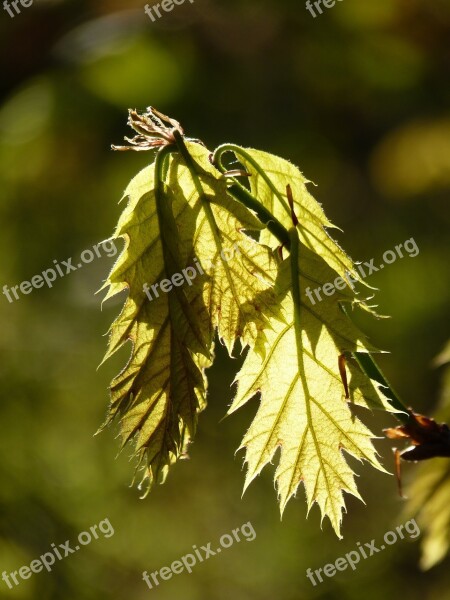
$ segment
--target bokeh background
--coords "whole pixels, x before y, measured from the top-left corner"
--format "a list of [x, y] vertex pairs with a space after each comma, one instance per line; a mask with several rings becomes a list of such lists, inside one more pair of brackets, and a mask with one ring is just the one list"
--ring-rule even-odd
[[[188, 135], [202, 139], [210, 148], [227, 141], [267, 150], [292, 160], [317, 186], [313, 191], [331, 219], [343, 229], [337, 239], [355, 260], [381, 259], [383, 252], [413, 236], [421, 251], [417, 257], [400, 259], [371, 278], [380, 312], [393, 318], [362, 323], [374, 343], [388, 351], [379, 361], [405, 403], [429, 414], [436, 408], [442, 372], [431, 364], [448, 337], [450, 184], [450, 4], [448, 0], [344, 0], [314, 19], [299, 0], [199, 0], [183, 5], [153, 24], [144, 13], [142, 0], [37, 0], [13, 19], [0, 10], [1, 67], [0, 92], [0, 287], [16, 285], [110, 236], [121, 209], [117, 203], [129, 179], [150, 160], [146, 154], [112, 152], [109, 147], [130, 133], [126, 126], [127, 108], [153, 106], [180, 121]], [[355, 463], [366, 506], [350, 497], [340, 542], [315, 507], [307, 519], [302, 488], [280, 522], [272, 471], [269, 466], [241, 499], [243, 456], [235, 451], [257, 408], [257, 400], [220, 423], [233, 394], [230, 384], [241, 359], [230, 360], [222, 350], [210, 376], [209, 408], [202, 415], [190, 459], [173, 468], [165, 485], [155, 489], [145, 501], [130, 484], [133, 468], [127, 449], [115, 460], [118, 448], [114, 427], [93, 438], [106, 413], [108, 382], [126, 361], [127, 349], [97, 371], [106, 346], [105, 332], [119, 309], [119, 301], [100, 307], [101, 296], [95, 294], [115, 259], [106, 256], [13, 303], [0, 296], [0, 571], [14, 571], [46, 552], [52, 542], [59, 544], [108, 517], [116, 535], [95, 542], [11, 590], [0, 580], [0, 598], [32, 600], [204, 599], [227, 600], [395, 598], [442, 600], [450, 598], [449, 560], [425, 572], [419, 570], [420, 543], [403, 541], [314, 588], [304, 574], [308, 567], [316, 569], [404, 522], [394, 478]], [[158, 569], [250, 520], [258, 535], [253, 542], [244, 542], [150, 591], [142, 580], [142, 571]], [[366, 415], [365, 421], [375, 432], [396, 423], [385, 415]], [[388, 469], [392, 470], [391, 442], [381, 439], [375, 443]], [[405, 478], [414, 478], [415, 465], [406, 466]]]

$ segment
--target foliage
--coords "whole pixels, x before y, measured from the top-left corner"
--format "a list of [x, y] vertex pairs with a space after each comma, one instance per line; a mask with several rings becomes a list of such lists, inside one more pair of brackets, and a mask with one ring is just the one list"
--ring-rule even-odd
[[[394, 409], [380, 391], [353, 361], [348, 363], [351, 377], [348, 385], [343, 357], [375, 351], [348, 317], [344, 306], [369, 308], [356, 295], [353, 284], [358, 278], [353, 262], [331, 238], [326, 229], [332, 226], [320, 206], [307, 191], [305, 178], [292, 163], [266, 153], [225, 145], [212, 154], [200, 143], [186, 140], [178, 123], [152, 109], [142, 116], [131, 110], [129, 122], [138, 134], [129, 145], [138, 150], [159, 148], [154, 161], [133, 179], [124, 194], [128, 201], [113, 237], [125, 239], [125, 248], [107, 280], [108, 298], [127, 288], [128, 296], [123, 310], [112, 326], [106, 359], [130, 339], [133, 349], [127, 367], [112, 381], [108, 423], [118, 416], [123, 446], [132, 439], [148, 492], [155, 481], [163, 482], [172, 463], [185, 456], [195, 432], [197, 415], [206, 405], [205, 369], [213, 362], [213, 339], [215, 330], [231, 356], [236, 340], [249, 349], [243, 366], [236, 378], [239, 389], [229, 412], [233, 412], [260, 392], [260, 408], [240, 447], [246, 448], [246, 487], [274, 457], [278, 447], [281, 452], [275, 478], [282, 510], [303, 481], [309, 509], [316, 502], [339, 536], [344, 504], [343, 491], [360, 498], [353, 471], [344, 458], [345, 452], [382, 470], [371, 441], [374, 436], [350, 410], [349, 403], [369, 408]], [[313, 306], [306, 296], [307, 288], [333, 282], [340, 277], [342, 284], [333, 297]], [[223, 154], [233, 152], [239, 167], [228, 170], [223, 164]], [[159, 284], [161, 292], [147, 298], [144, 286]], [[187, 284], [179, 279], [191, 269]], [[225, 252], [232, 247], [236, 251], [231, 258]]]
[[[2, 285], [19, 283], [111, 234], [119, 215], [117, 202], [126, 183], [150, 161], [148, 154], [122, 156], [105, 150], [123, 131], [124, 105], [145, 107], [149, 101], [173, 112], [211, 147], [229, 139], [289, 158], [320, 186], [310, 189], [331, 220], [346, 231], [333, 233], [353, 258], [368, 259], [414, 235], [421, 252], [414, 260], [403, 259], [365, 280], [379, 288], [376, 298], [381, 310], [394, 318], [380, 322], [365, 317], [363, 329], [375, 344], [393, 352], [381, 358], [407, 403], [427, 415], [435, 394], [435, 380], [426, 366], [442, 342], [450, 297], [448, 253], [450, 161], [446, 88], [450, 86], [448, 51], [450, 2], [337, 2], [332, 14], [314, 19], [295, 2], [186, 3], [185, 19], [172, 12], [153, 25], [144, 14], [142, 1], [132, 1], [128, 12], [115, 0], [76, 2], [37, 2], [13, 20], [2, 10], [3, 65], [0, 140], [2, 192], [0, 230]], [[96, 373], [105, 340], [102, 336], [123, 298], [119, 295], [100, 314], [94, 293], [113, 259], [105, 256], [69, 276], [10, 305], [2, 295], [1, 326], [2, 425], [0, 554], [3, 568], [13, 571], [47, 551], [50, 542], [61, 542], [107, 515], [118, 532], [105, 543], [88, 545], [77, 559], [58, 562], [58, 573], [36, 575], [9, 593], [27, 600], [115, 600], [122, 595], [139, 598], [143, 592], [140, 571], [168, 564], [196, 543], [208, 541], [251, 518], [259, 537], [256, 544], [238, 548], [189, 577], [175, 577], [158, 588], [158, 599], [169, 600], [179, 595], [199, 600], [220, 590], [225, 597], [311, 598], [319, 592], [333, 598], [359, 598], [362, 588], [376, 597], [441, 598], [450, 585], [450, 570], [443, 565], [423, 575], [416, 568], [418, 544], [399, 543], [349, 573], [341, 573], [314, 589], [305, 576], [306, 567], [316, 568], [343, 554], [342, 546], [370, 539], [401, 523], [395, 480], [356, 463], [360, 491], [369, 506], [351, 500], [351, 518], [344, 519], [345, 542], [321, 534], [314, 513], [303, 523], [303, 501], [289, 507], [279, 528], [268, 467], [257, 485], [250, 487], [243, 502], [232, 502], [241, 479], [240, 454], [232, 456], [258, 403], [257, 399], [216, 427], [228, 403], [233, 372], [241, 359], [228, 359], [223, 347], [217, 344], [214, 365], [209, 371], [208, 410], [202, 414], [190, 462], [183, 462], [167, 483], [153, 492], [151, 502], [136, 502], [136, 491], [127, 489], [128, 449], [114, 462], [114, 435], [91, 438], [103, 416], [104, 386], [124, 361], [125, 348]], [[376, 441], [387, 469], [393, 471], [390, 442]], [[381, 417], [380, 427], [393, 425], [391, 417]], [[377, 417], [366, 422], [377, 433]], [[406, 466], [413, 477], [422, 466]]]

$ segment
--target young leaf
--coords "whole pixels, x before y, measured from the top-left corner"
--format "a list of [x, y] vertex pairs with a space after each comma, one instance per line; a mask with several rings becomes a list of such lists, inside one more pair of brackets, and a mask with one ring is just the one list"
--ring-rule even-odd
[[[277, 317], [279, 313], [271, 288], [277, 269], [276, 261], [268, 248], [261, 245], [244, 233], [244, 230], [259, 230], [263, 227], [259, 220], [246, 208], [232, 198], [228, 193], [226, 179], [209, 163], [210, 152], [200, 144], [187, 141], [186, 146], [190, 159], [178, 154], [169, 172], [169, 185], [183, 197], [190, 210], [196, 217], [196, 228], [192, 243], [194, 252], [206, 275], [202, 301], [208, 308], [212, 326], [218, 330], [219, 337], [225, 344], [231, 356], [235, 341], [240, 338], [243, 346], [254, 346], [259, 333], [268, 327], [270, 317]], [[181, 219], [177, 224], [183, 237], [185, 224]]]
[[[322, 513], [322, 519], [326, 514], [339, 537], [344, 504], [343, 490], [360, 498], [355, 484], [353, 472], [343, 457], [342, 450], [359, 459], [363, 459], [383, 471], [371, 442], [373, 435], [351, 412], [346, 402], [338, 364], [338, 356], [348, 352], [364, 352], [372, 349], [357, 329], [340, 308], [339, 301], [354, 301], [354, 292], [337, 290], [333, 298], [313, 305], [305, 293], [309, 286], [333, 281], [337, 275], [318, 254], [299, 242], [301, 225], [297, 229], [291, 228], [291, 254], [281, 266], [276, 285], [286, 322], [273, 322], [273, 329], [267, 332], [267, 356], [249, 353], [236, 379], [238, 383], [237, 395], [229, 411], [233, 412], [259, 392], [261, 396], [258, 412], [241, 445], [246, 451], [247, 474], [245, 488], [274, 457], [277, 449], [281, 450], [275, 477], [282, 512], [302, 481], [305, 485], [308, 509], [317, 501]], [[351, 379], [349, 385], [351, 402], [366, 407], [376, 407], [391, 410], [388, 403], [358, 369], [351, 367]]]
[[170, 465], [185, 454], [196, 429], [197, 415], [205, 406], [206, 382], [203, 369], [209, 364], [212, 336], [206, 309], [194, 296], [189, 286], [175, 287], [171, 294], [155, 291], [151, 301], [144, 292], [143, 285], [160, 281], [182, 271], [192, 253], [191, 242], [179, 239], [174, 218], [184, 218], [187, 226], [195, 227], [183, 198], [155, 183], [155, 174], [159, 169], [156, 162], [137, 174], [125, 191], [128, 204], [120, 218], [114, 237], [125, 239], [125, 246], [104, 287], [109, 287], [105, 300], [123, 290], [128, 290], [128, 297], [121, 313], [111, 327], [109, 345], [105, 360], [130, 339], [132, 343], [132, 354], [126, 367], [111, 383], [111, 402], [106, 425], [117, 416], [120, 420], [122, 446], [132, 439], [135, 443], [135, 451], [140, 464], [144, 463], [143, 481], [147, 479], [147, 490], [156, 481], [164, 481]]
[[[252, 195], [287, 229], [292, 225], [291, 210], [286, 193], [287, 186], [291, 186], [294, 203], [294, 209], [301, 226], [298, 231], [301, 242], [324, 259], [333, 270], [347, 281], [350, 274], [355, 280], [360, 281], [360, 277], [351, 260], [328, 234], [325, 228], [336, 228], [333, 224], [329, 221], [320, 205], [308, 191], [306, 185], [308, 181], [296, 166], [284, 159], [262, 151], [231, 145], [225, 145], [221, 148], [233, 151], [244, 168], [250, 174], [248, 181]], [[270, 231], [266, 229], [261, 233], [260, 242], [275, 247], [277, 243]]]
[[[220, 147], [212, 156], [201, 143], [185, 140], [180, 124], [150, 108], [144, 115], [130, 110], [129, 122], [138, 135], [128, 142], [138, 151], [160, 147], [154, 164], [140, 173], [125, 191], [129, 201], [114, 235], [125, 239], [125, 248], [105, 285], [110, 287], [107, 297], [128, 289], [125, 307], [112, 326], [107, 358], [130, 339], [133, 347], [129, 363], [111, 384], [112, 399], [107, 422], [119, 417], [123, 444], [133, 439], [149, 488], [155, 480], [163, 481], [171, 464], [184, 455], [195, 431], [198, 413], [205, 407], [206, 382], [204, 370], [212, 362], [212, 340], [216, 330], [231, 355], [236, 341], [251, 348], [237, 377], [238, 390], [231, 413], [260, 391], [262, 404], [243, 442], [248, 468], [246, 487], [281, 447], [280, 461], [275, 475], [282, 511], [302, 480], [305, 485], [309, 509], [316, 501], [339, 535], [345, 491], [359, 497], [353, 473], [341, 454], [344, 450], [382, 470], [371, 442], [373, 435], [350, 411], [346, 400], [365, 407], [399, 411], [404, 409], [367, 352], [373, 351], [347, 316], [343, 303], [368, 307], [356, 299], [350, 283], [359, 278], [353, 264], [326, 232], [331, 223], [306, 189], [303, 175], [287, 161], [256, 151], [228, 145]], [[316, 304], [309, 289], [332, 282], [336, 283], [333, 298]], [[352, 357], [387, 393], [389, 403], [351, 361], [348, 366], [351, 377], [348, 384], [344, 358]], [[232, 149], [247, 171], [226, 170], [219, 157]], [[250, 178], [250, 192], [235, 179], [243, 175]], [[267, 245], [256, 242], [252, 235], [259, 235]], [[283, 262], [283, 248], [291, 254]]]

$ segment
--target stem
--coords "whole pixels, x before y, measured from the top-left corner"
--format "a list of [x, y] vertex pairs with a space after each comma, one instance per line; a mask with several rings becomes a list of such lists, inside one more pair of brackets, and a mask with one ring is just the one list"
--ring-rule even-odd
[[265, 182], [273, 194], [279, 201], [289, 216], [291, 215], [290, 208], [283, 195], [281, 194], [265, 171], [261, 167], [255, 159], [242, 148], [233, 144], [223, 144], [216, 149], [215, 153], [220, 161], [221, 156], [226, 152], [232, 152], [237, 156], [242, 156], [247, 162], [251, 164], [254, 169]]
[[164, 191], [164, 181], [167, 174], [167, 165], [166, 163], [168, 156], [176, 151], [176, 145], [168, 145], [162, 147], [157, 151], [155, 159], [155, 191], [157, 196], [161, 197], [161, 195]]
[[[279, 220], [275, 218], [269, 210], [265, 207], [234, 177], [230, 178], [234, 183], [228, 189], [229, 193], [239, 202], [254, 212], [260, 220], [284, 247], [290, 250], [290, 238], [288, 230], [283, 226]], [[236, 155], [239, 148], [228, 143], [217, 148], [213, 155], [213, 163], [222, 173], [226, 173], [227, 169], [222, 162], [222, 155], [226, 152], [234, 152]], [[253, 163], [250, 156], [249, 160]]]
[[291, 267], [292, 293], [294, 308], [294, 320], [296, 332], [296, 335], [300, 335], [301, 340], [300, 315], [301, 300], [300, 279], [298, 270], [299, 250], [299, 240], [297, 228], [292, 227], [289, 232], [291, 244], [291, 255], [290, 253]]
[[[172, 243], [177, 237], [177, 228], [171, 204], [168, 200], [165, 188], [165, 180], [167, 176], [169, 155], [177, 151], [177, 145], [172, 144], [163, 147], [158, 151], [155, 160], [155, 200], [165, 272], [166, 277], [170, 278], [180, 270], [181, 258], [178, 245]], [[189, 329], [192, 335], [191, 347], [194, 351], [202, 353], [206, 358], [210, 359], [210, 340], [205, 339], [201, 328], [197, 326], [192, 307], [182, 289], [176, 286], [168, 301], [169, 312], [181, 308], [189, 324]], [[172, 303], [173, 296], [177, 299], [178, 305], [176, 309]], [[187, 343], [180, 335], [178, 339], [181, 344]]]

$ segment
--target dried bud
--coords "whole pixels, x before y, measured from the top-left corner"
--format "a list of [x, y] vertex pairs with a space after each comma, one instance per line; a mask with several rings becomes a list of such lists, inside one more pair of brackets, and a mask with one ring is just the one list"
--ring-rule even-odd
[[139, 134], [132, 138], [125, 137], [125, 140], [131, 145], [127, 146], [111, 146], [115, 150], [124, 150], [145, 151], [176, 143], [174, 135], [174, 131], [178, 131], [183, 136], [184, 132], [178, 121], [172, 119], [161, 113], [152, 107], [148, 107], [144, 113], [140, 114], [135, 110], [129, 109], [128, 124]]

